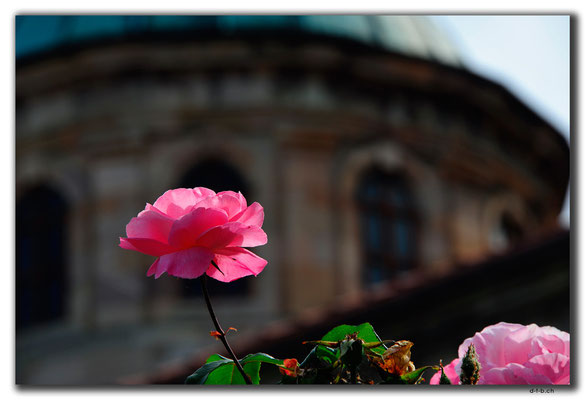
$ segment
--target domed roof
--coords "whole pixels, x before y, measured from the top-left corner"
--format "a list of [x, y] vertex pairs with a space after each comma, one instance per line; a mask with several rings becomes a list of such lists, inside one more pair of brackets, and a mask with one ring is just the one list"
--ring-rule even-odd
[[389, 50], [454, 66], [461, 66], [461, 62], [456, 50], [444, 33], [437, 28], [430, 19], [423, 16], [344, 15], [291, 15], [287, 16], [269, 15], [174, 16], [170, 15], [149, 16], [97, 15], [21, 15], [16, 17], [16, 40], [15, 51], [17, 59], [46, 52], [70, 45], [99, 40], [105, 40], [143, 34], [209, 31], [230, 35], [248, 31], [280, 31], [312, 33], [350, 39]]

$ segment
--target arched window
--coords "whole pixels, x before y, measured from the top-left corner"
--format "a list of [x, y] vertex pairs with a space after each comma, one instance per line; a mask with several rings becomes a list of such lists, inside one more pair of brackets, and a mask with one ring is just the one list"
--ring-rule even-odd
[[522, 226], [518, 223], [515, 217], [509, 212], [505, 212], [502, 216], [501, 221], [501, 226], [507, 241], [510, 245], [514, 245], [521, 241], [524, 234]]
[[58, 319], [64, 316], [68, 289], [66, 273], [67, 221], [68, 206], [63, 198], [54, 190], [46, 186], [37, 186], [26, 193], [17, 201], [16, 208], [16, 310], [17, 330]]
[[411, 270], [415, 267], [417, 250], [416, 242], [417, 218], [412, 198], [404, 175], [397, 173], [389, 173], [375, 167], [365, 171], [361, 177], [356, 193], [356, 200], [359, 212], [363, 266], [363, 282], [367, 285], [390, 280], [394, 277]]
[[524, 234], [524, 230], [515, 217], [508, 211], [504, 211], [496, 222], [496, 223], [490, 234], [489, 238], [491, 247], [493, 250], [500, 251], [504, 250], [509, 247], [517, 245], [522, 239]]
[[[235, 167], [219, 159], [208, 159], [198, 163], [188, 170], [182, 178], [178, 187], [191, 188], [201, 186], [211, 189], [217, 192], [229, 190], [237, 192], [240, 191], [248, 200], [250, 197], [249, 188], [244, 178]], [[249, 278], [241, 278], [228, 284], [217, 281], [213, 279], [208, 280], [208, 286], [210, 293], [214, 296], [220, 295], [229, 296], [246, 295], [249, 291]], [[181, 280], [183, 287], [183, 296], [188, 297], [201, 296], [200, 282], [197, 280]]]

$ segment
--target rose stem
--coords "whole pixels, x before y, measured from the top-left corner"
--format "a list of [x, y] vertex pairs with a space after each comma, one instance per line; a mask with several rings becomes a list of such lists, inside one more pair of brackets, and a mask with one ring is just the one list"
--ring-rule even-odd
[[220, 335], [220, 339], [233, 360], [236, 366], [246, 382], [246, 384], [252, 384], [250, 377], [246, 374], [243, 368], [238, 359], [234, 353], [226, 339], [225, 334], [219, 323], [212, 307], [207, 288], [207, 277], [205, 273], [201, 278], [201, 282], [202, 288], [207, 306], [210, 316], [214, 324], [216, 329]]

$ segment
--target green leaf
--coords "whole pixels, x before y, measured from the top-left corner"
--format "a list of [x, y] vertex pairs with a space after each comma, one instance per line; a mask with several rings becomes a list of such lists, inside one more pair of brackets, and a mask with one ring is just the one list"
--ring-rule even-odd
[[205, 363], [211, 363], [211, 362], [223, 360], [232, 361], [230, 358], [225, 357], [218, 354], [214, 354], [209, 357], [208, 358]]
[[284, 360], [278, 359], [275, 358], [267, 354], [263, 353], [257, 353], [249, 355], [248, 355], [239, 361], [243, 364], [251, 362], [260, 362], [272, 364], [280, 366], [284, 366]]
[[426, 370], [430, 368], [431, 369], [438, 370], [438, 368], [434, 366], [425, 366], [420, 368], [419, 368], [414, 371], [411, 372], [406, 374], [404, 374], [399, 378], [406, 384], [416, 384], [420, 383], [423, 374]]
[[210, 373], [204, 383], [206, 385], [242, 385], [246, 384], [245, 380], [233, 362], [228, 362], [224, 364], [219, 366], [215, 370]]
[[[371, 324], [367, 323], [355, 326], [353, 325], [341, 325], [336, 327], [323, 336], [321, 340], [326, 341], [342, 341], [348, 334], [358, 333], [357, 337], [361, 339], [366, 343], [375, 342], [381, 342], [381, 340], [374, 330]], [[371, 349], [374, 352], [378, 354], [383, 354], [387, 347], [382, 344]]]
[[330, 364], [334, 364], [337, 360], [339, 357], [338, 353], [333, 349], [325, 346], [320, 345], [315, 347], [315, 355], [321, 360], [325, 362]]
[[[251, 379], [251, 380], [254, 385], [258, 385], [260, 382], [260, 373], [261, 363], [259, 362], [250, 362], [243, 365], [243, 368], [245, 372]], [[241, 377], [241, 375], [237, 369], [234, 371], [237, 372], [239, 377]], [[240, 383], [244, 385], [245, 382]], [[233, 383], [231, 384], [235, 384], [237, 383]], [[243, 381], [243, 376], [242, 379]]]
[[225, 364], [231, 362], [228, 360], [219, 360], [217, 361], [209, 362], [205, 364], [186, 379], [185, 384], [205, 384], [210, 374]]
[[[216, 354], [209, 357], [204, 365], [193, 374], [186, 379], [186, 384], [226, 385], [237, 385], [246, 383], [242, 375], [232, 360]], [[239, 361], [243, 368], [245, 373], [251, 378], [253, 384], [259, 384], [260, 380], [259, 372], [262, 362], [272, 364], [279, 366], [283, 366], [283, 360], [280, 360], [264, 353], [255, 353], [257, 354], [248, 355]]]

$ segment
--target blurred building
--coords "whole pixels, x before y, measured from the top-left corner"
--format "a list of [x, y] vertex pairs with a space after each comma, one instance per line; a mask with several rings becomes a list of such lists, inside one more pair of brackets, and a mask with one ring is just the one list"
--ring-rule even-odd
[[211, 290], [223, 323], [238, 327], [240, 336], [253, 335], [261, 324], [302, 315], [308, 310], [380, 295], [395, 287], [418, 287], [430, 280], [455, 275], [463, 265], [475, 265], [522, 246], [538, 244], [560, 229], [557, 221], [569, 180], [569, 146], [557, 131], [504, 88], [466, 70], [450, 40], [423, 16], [16, 16], [16, 339], [17, 383], [111, 383], [123, 376], [158, 369], [166, 362], [188, 358], [194, 349], [209, 344], [211, 326], [195, 283], [164, 276], [155, 281], [145, 275], [152, 258], [118, 248], [127, 222], [168, 188], [204, 186], [217, 190], [239, 190], [250, 200], [264, 205], [269, 244], [253, 250], [270, 262], [262, 274], [230, 285], [217, 283]]

